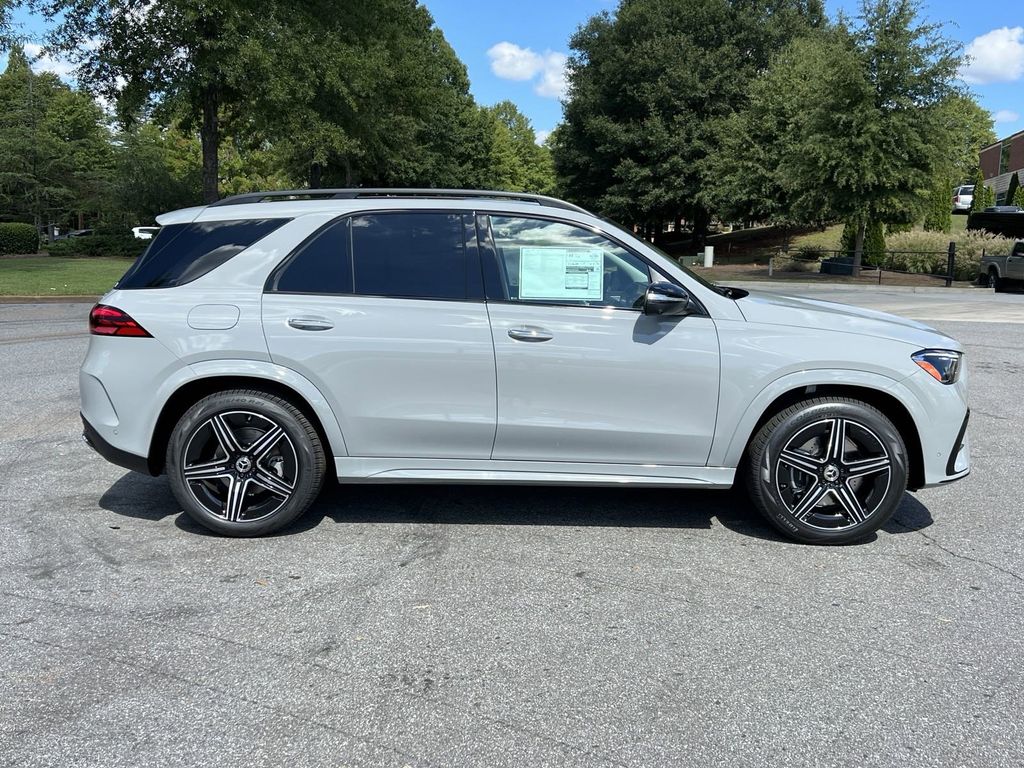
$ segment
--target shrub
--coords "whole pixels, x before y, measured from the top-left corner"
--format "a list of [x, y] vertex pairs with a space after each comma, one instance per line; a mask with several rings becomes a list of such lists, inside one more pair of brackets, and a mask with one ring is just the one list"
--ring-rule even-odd
[[0, 254], [33, 254], [38, 251], [39, 243], [39, 235], [34, 225], [23, 223], [0, 223]]
[[[886, 248], [884, 225], [879, 222], [871, 222], [867, 224], [863, 246], [862, 263], [872, 265], [878, 265], [884, 258], [884, 252]], [[855, 250], [858, 223], [850, 221], [845, 224], [841, 240], [840, 249], [844, 256], [853, 257]]]
[[802, 245], [797, 250], [797, 257], [804, 260], [821, 260], [828, 252], [824, 247], [817, 245]]
[[140, 255], [148, 243], [137, 239], [130, 231], [118, 230], [117, 232], [99, 233], [89, 236], [63, 239], [49, 245], [47, 250], [50, 256], [77, 257], [81, 258], [96, 257], [115, 257], [134, 258]]
[[1011, 177], [1004, 202], [1005, 205], [1015, 205], [1015, 200], [1020, 189], [1018, 174], [1014, 173]]
[[925, 213], [923, 224], [924, 229], [928, 231], [948, 233], [951, 229], [952, 223], [952, 217], [949, 190], [951, 185], [941, 180], [933, 189], [929, 197], [928, 206]]
[[914, 231], [892, 236], [889, 241], [890, 250], [900, 253], [890, 254], [890, 267], [897, 270], [918, 273], [945, 275], [947, 268], [947, 254], [950, 241], [956, 243], [956, 253], [954, 263], [954, 277], [958, 280], [973, 280], [979, 273], [980, 258], [983, 252], [1009, 254], [1014, 241], [1009, 238], [1000, 237], [981, 231], [966, 231], [951, 235], [937, 232]]

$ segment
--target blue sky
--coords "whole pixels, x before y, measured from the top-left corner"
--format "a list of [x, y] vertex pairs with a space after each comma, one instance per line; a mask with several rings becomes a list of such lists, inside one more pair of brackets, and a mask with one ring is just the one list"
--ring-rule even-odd
[[[561, 115], [560, 97], [564, 83], [563, 68], [569, 50], [568, 41], [575, 29], [595, 12], [615, 9], [616, 0], [422, 0], [468, 69], [473, 93], [479, 102], [489, 105], [508, 98], [517, 104], [542, 136], [559, 122]], [[924, 0], [924, 15], [927, 20], [944, 24], [948, 36], [961, 42], [976, 58], [971, 68], [964, 72], [965, 79], [996, 120], [995, 132], [1002, 138], [1024, 128], [1024, 2], [1020, 0]], [[826, 0], [830, 15], [842, 11], [855, 15], [860, 0]], [[38, 20], [20, 11], [17, 17], [27, 37], [40, 36], [42, 29]], [[66, 74], [67, 68], [62, 62], [42, 61], [38, 64]], [[29, 46], [30, 53], [39, 51]]]

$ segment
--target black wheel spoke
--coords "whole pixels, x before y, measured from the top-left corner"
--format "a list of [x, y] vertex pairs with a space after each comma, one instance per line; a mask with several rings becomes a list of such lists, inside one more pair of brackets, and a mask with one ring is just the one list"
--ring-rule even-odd
[[269, 471], [260, 467], [255, 472], [252, 479], [253, 483], [273, 493], [286, 498], [291, 495], [293, 488], [282, 479], [278, 477]]
[[808, 489], [797, 504], [792, 513], [798, 520], [802, 520], [809, 515], [814, 508], [828, 493], [828, 489], [824, 486], [820, 484], [816, 484]]
[[230, 426], [222, 414], [216, 414], [210, 419], [209, 423], [223, 452], [227, 457], [242, 450]]
[[858, 525], [872, 517], [885, 500], [892, 474], [892, 460], [884, 443], [869, 427], [857, 420], [846, 417], [832, 417], [819, 420], [801, 428], [793, 434], [779, 452], [775, 466], [775, 484], [777, 493], [786, 510], [795, 520], [814, 528], [833, 531]]
[[842, 483], [833, 492], [845, 512], [847, 517], [854, 525], [864, 521], [866, 518], [865, 510], [856, 496], [846, 483]]
[[779, 458], [781, 462], [794, 468], [816, 476], [821, 471], [822, 463], [820, 460], [792, 450], [783, 450], [780, 454]]
[[845, 463], [846, 474], [848, 478], [856, 478], [890, 470], [890, 461], [888, 457], [884, 456]]
[[231, 471], [229, 466], [224, 460], [218, 459], [218, 460], [186, 466], [182, 472], [186, 480], [193, 481], [224, 478], [230, 476]]
[[210, 513], [230, 523], [251, 522], [272, 515], [293, 497], [298, 474], [298, 454], [283, 427], [263, 414], [247, 411], [226, 411], [212, 415], [193, 432], [185, 448], [181, 461], [181, 474], [192, 497]]

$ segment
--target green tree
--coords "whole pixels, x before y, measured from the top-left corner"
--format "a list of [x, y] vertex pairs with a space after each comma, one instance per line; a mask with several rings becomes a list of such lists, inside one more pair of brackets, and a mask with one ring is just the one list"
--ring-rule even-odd
[[[377, 0], [372, 4], [350, 0], [331, 2], [315, 20], [293, 21], [292, 43], [304, 49], [293, 54], [287, 45], [279, 46], [274, 65], [276, 74], [263, 93], [263, 105], [253, 121], [254, 134], [273, 143], [284, 143], [291, 174], [308, 179], [310, 186], [337, 185], [452, 186], [477, 185], [486, 179], [492, 125], [470, 96], [467, 72], [424, 7], [410, 0]], [[316, 57], [307, 53], [309, 39], [317, 39]]]
[[1019, 181], [1017, 172], [1011, 176], [1005, 199], [1005, 205], [1013, 205], [1020, 187]]
[[978, 164], [980, 150], [996, 141], [991, 113], [979, 105], [969, 93], [954, 93], [944, 100], [940, 111], [941, 117], [951, 138], [951, 145], [948, 157], [950, 167], [949, 174], [955, 181], [950, 187], [962, 183], [969, 178]]
[[11, 217], [41, 225], [52, 221], [61, 222], [71, 214], [102, 211], [109, 201], [112, 161], [108, 130], [103, 112], [88, 95], [72, 90], [53, 73], [33, 73], [22, 49], [16, 46], [11, 49], [7, 68], [0, 78], [0, 199]]
[[710, 217], [704, 182], [708, 160], [721, 151], [722, 123], [746, 103], [748, 83], [768, 65], [774, 52], [824, 19], [820, 0], [622, 0], [614, 15], [604, 12], [593, 17], [570, 39], [573, 52], [568, 67], [569, 91], [563, 124], [551, 139], [555, 165], [566, 196], [624, 222], [655, 225], [681, 214], [695, 221], [699, 235]]
[[[789, 136], [781, 145], [762, 145], [764, 186], [783, 189], [789, 218], [811, 222], [829, 218], [858, 222], [854, 248], [854, 275], [859, 273], [868, 223], [904, 224], [919, 217], [934, 179], [949, 167], [951, 137], [944, 110], [945, 101], [957, 92], [953, 84], [959, 60], [956, 47], [940, 35], [939, 27], [917, 21], [919, 5], [915, 0], [877, 0], [863, 3], [857, 26], [841, 21], [831, 32], [795, 40], [764, 75], [766, 82], [753, 93], [751, 108], [786, 126]], [[763, 140], [752, 132], [748, 140], [759, 143]]]
[[934, 184], [928, 202], [923, 222], [923, 227], [926, 231], [945, 232], [950, 232], [952, 224], [951, 197], [950, 191], [953, 185], [945, 178], [941, 178], [938, 182]]
[[492, 132], [490, 151], [491, 171], [493, 182], [490, 186], [498, 189], [546, 194], [554, 193], [555, 186], [555, 174], [550, 150], [536, 143], [536, 134], [527, 117], [510, 101], [503, 101], [493, 107], [482, 109], [491, 120]]
[[1012, 204], [1019, 206], [1024, 208], [1024, 186], [1021, 186], [1016, 192]]
[[124, 211], [130, 224], [150, 224], [159, 213], [198, 204], [202, 200], [201, 151], [199, 142], [175, 128], [164, 129], [150, 121], [133, 125], [118, 135], [115, 142], [115, 169], [114, 201], [116, 209]]
[[[55, 24], [48, 40], [51, 49], [69, 56], [78, 66], [76, 77], [85, 87], [115, 104], [119, 115], [125, 122], [154, 107], [183, 119], [187, 127], [198, 125], [202, 144], [203, 196], [208, 203], [218, 198], [218, 153], [223, 125], [243, 121], [248, 113], [262, 101], [262, 93], [279, 75], [274, 55], [285, 49], [293, 56], [302, 50], [296, 34], [299, 23], [328, 11], [332, 4], [324, 0], [308, 2], [293, 0], [264, 0], [259, 3], [242, 0], [165, 0], [141, 5], [133, 0], [29, 0], [29, 5]], [[317, 57], [322, 49], [307, 42], [315, 37], [305, 38], [305, 59]]]

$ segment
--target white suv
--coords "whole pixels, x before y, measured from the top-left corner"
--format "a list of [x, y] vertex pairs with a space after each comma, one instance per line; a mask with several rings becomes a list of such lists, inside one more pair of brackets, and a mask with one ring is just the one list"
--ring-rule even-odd
[[623, 229], [562, 201], [532, 195], [474, 191], [354, 189], [248, 194], [158, 217], [162, 228], [132, 268], [91, 312], [91, 343], [79, 377], [85, 438], [103, 457], [136, 471], [167, 474], [178, 503], [199, 523], [227, 535], [257, 535], [285, 526], [310, 506], [330, 469], [340, 482], [543, 483], [728, 488], [740, 477], [769, 521], [797, 541], [836, 543], [864, 538], [891, 517], [905, 491], [959, 479], [969, 472], [967, 388], [959, 343], [917, 322], [827, 302], [771, 297], [711, 285]]

